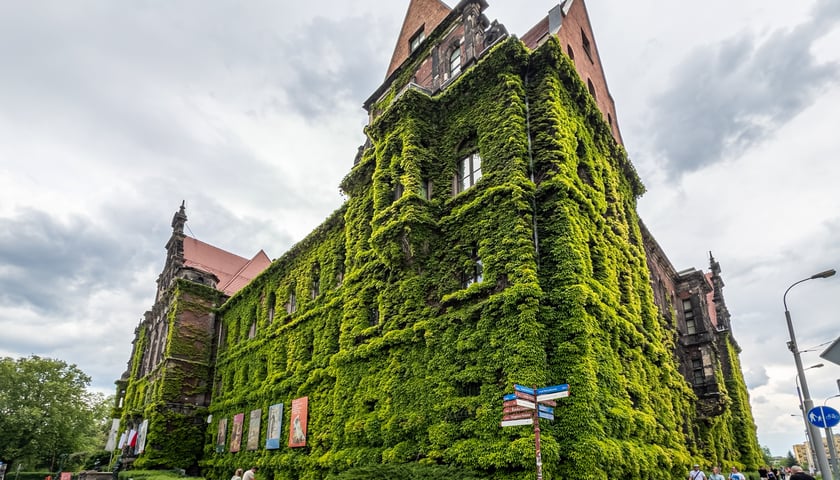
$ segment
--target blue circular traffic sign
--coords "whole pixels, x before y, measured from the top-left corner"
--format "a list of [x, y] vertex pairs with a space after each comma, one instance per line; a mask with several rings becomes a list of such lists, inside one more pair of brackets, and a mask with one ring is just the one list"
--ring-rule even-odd
[[831, 407], [823, 406], [817, 406], [808, 411], [808, 421], [812, 424], [820, 428], [828, 428], [836, 426], [840, 421], [840, 412]]

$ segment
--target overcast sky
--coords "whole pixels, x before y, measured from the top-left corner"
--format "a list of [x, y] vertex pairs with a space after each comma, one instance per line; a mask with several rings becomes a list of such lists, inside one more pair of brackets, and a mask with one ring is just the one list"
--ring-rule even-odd
[[[337, 185], [350, 168], [367, 118], [360, 105], [383, 80], [408, 0], [237, 1], [119, 2], [104, 0], [48, 1], [0, 2], [0, 355], [17, 357], [35, 354], [71, 361], [93, 377], [93, 388], [109, 393], [127, 364], [135, 326], [152, 304], [173, 214], [186, 199], [190, 235], [246, 257], [262, 249], [275, 259], [344, 202]], [[791, 283], [840, 264], [840, 1], [833, 0], [654, 1], [600, 0], [587, 5], [627, 149], [649, 191], [638, 201], [641, 215], [678, 270], [690, 267], [708, 269], [709, 250], [722, 265], [727, 300], [762, 444], [781, 456], [804, 439], [804, 423], [798, 414], [794, 363], [788, 349], [782, 295]], [[840, 334], [840, 276], [797, 285], [787, 296], [805, 366], [827, 364], [806, 374], [816, 404], [837, 393], [840, 367], [821, 360], [819, 353]], [[491, 0], [486, 14], [520, 36], [543, 17], [558, 0]], [[827, 402], [840, 409], [840, 396]]]

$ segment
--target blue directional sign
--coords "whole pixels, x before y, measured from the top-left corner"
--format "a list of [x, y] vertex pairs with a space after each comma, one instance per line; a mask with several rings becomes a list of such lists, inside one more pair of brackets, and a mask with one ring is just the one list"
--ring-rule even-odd
[[840, 412], [831, 407], [823, 406], [817, 406], [808, 411], [808, 421], [812, 424], [820, 428], [828, 428], [836, 426], [840, 421]]
[[523, 386], [518, 384], [514, 384], [514, 390], [517, 391], [531, 395], [534, 395], [535, 393], [534, 389], [529, 387]]
[[560, 385], [556, 385], [539, 388], [536, 391], [537, 401], [539, 402], [567, 397], [569, 396], [569, 384], [562, 384]]

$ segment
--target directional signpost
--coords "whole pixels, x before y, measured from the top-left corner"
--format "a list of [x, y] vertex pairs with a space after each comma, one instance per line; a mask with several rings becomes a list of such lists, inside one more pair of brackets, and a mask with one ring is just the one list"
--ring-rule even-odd
[[537, 480], [543, 480], [542, 471], [539, 419], [554, 420], [554, 407], [556, 407], [555, 399], [569, 397], [569, 384], [556, 385], [539, 388], [532, 388], [520, 385], [514, 383], [514, 392], [503, 397], [503, 417], [501, 423], [501, 427], [528, 425], [534, 425], [535, 441], [535, 450], [537, 473]]

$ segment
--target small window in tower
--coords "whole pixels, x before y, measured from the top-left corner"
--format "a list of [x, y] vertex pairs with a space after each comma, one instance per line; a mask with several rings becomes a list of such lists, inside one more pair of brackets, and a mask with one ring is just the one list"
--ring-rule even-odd
[[402, 184], [397, 180], [396, 179], [393, 194], [393, 201], [395, 201], [399, 200], [402, 196], [404, 192], [404, 188]]
[[597, 100], [597, 98], [595, 88], [593, 82], [588, 77], [587, 82], [589, 91], [593, 98], [593, 99]]
[[475, 185], [482, 176], [481, 163], [481, 158], [477, 152], [475, 152], [461, 159], [458, 164], [458, 169], [456, 173], [456, 177], [455, 194], [459, 193]]
[[451, 73], [452, 78], [460, 72], [461, 60], [461, 47], [457, 42], [453, 47], [453, 49], [449, 57], [450, 75]]
[[410, 47], [410, 53], [414, 52], [418, 48], [425, 38], [425, 33], [424, 35], [423, 26], [419, 31], [413, 35], [409, 41]]
[[427, 178], [423, 178], [420, 182], [418, 195], [425, 200], [431, 200], [432, 187], [431, 180]]
[[573, 62], [575, 58], [574, 56], [574, 52], [571, 46], [572, 45], [567, 45], [567, 53], [571, 60], [572, 58]]
[[249, 331], [248, 334], [248, 338], [251, 339], [255, 337], [256, 333], [256, 322], [257, 321], [253, 320], [250, 325]]
[[276, 296], [273, 291], [268, 297], [267, 314], [268, 323], [272, 323], [275, 315], [275, 310]]
[[690, 299], [683, 299], [683, 305], [684, 315], [686, 323], [686, 328], [687, 334], [693, 334], [697, 333], [697, 327], [692, 306]]
[[318, 264], [315, 264], [312, 270], [311, 298], [315, 299], [319, 296], [320, 292], [320, 268]]
[[464, 275], [462, 285], [463, 288], [467, 288], [474, 283], [481, 283], [483, 280], [483, 263], [480, 257], [479, 257], [477, 248], [474, 248], [470, 255], [470, 266], [468, 271]]
[[294, 313], [296, 310], [296, 296], [294, 292], [295, 291], [292, 291], [289, 296], [289, 300], [286, 306], [287, 313], [290, 314]]
[[610, 113], [607, 114], [608, 123], [612, 128], [613, 121]]
[[693, 383], [696, 385], [702, 385], [705, 381], [705, 374], [704, 369], [703, 362], [701, 358], [692, 359]]
[[593, 61], [590, 42], [583, 29], [581, 29], [581, 33], [582, 45], [583, 49], [590, 61]]

